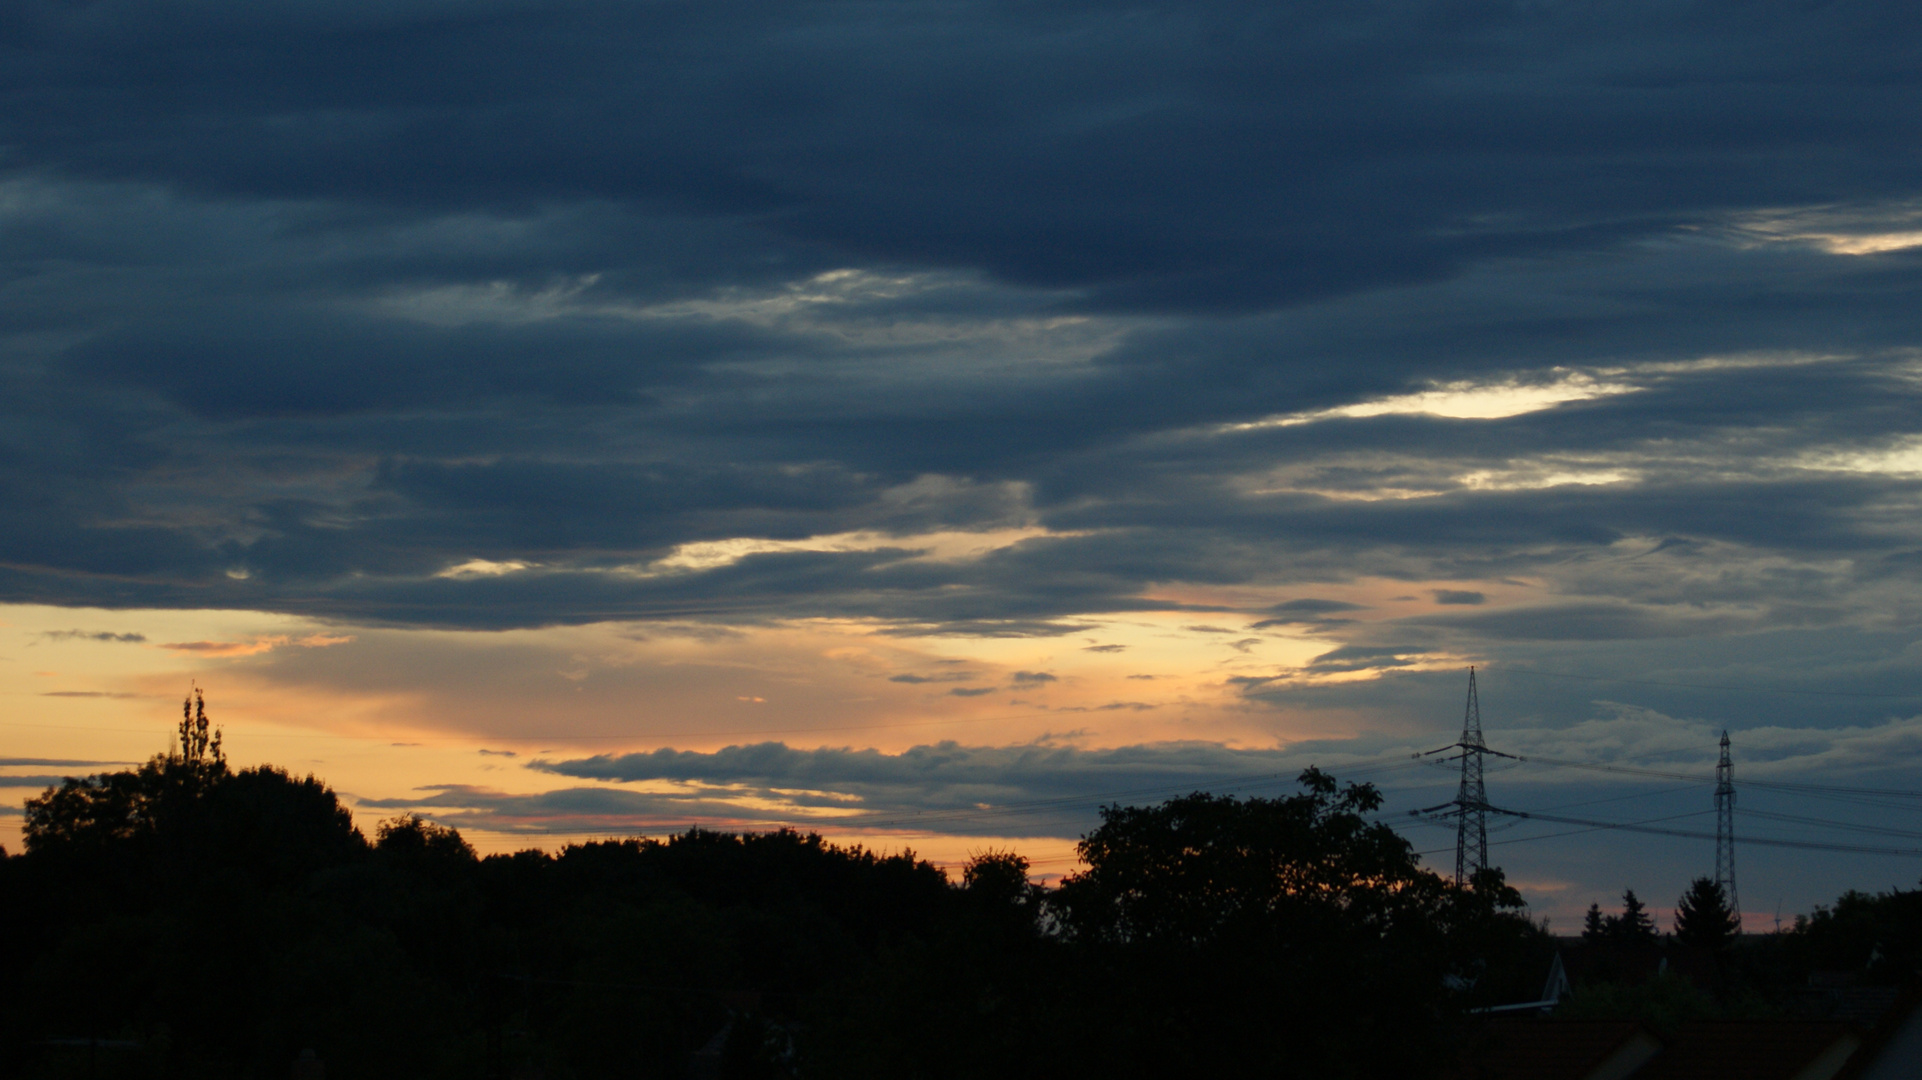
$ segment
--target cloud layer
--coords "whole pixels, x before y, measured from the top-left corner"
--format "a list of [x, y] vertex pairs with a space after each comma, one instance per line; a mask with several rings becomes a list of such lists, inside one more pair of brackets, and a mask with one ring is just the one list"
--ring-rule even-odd
[[[1173, 718], [1200, 700], [1257, 728], [1388, 733], [1451, 725], [1462, 665], [1495, 664], [1491, 712], [1517, 727], [1571, 728], [1618, 704], [1737, 729], [1855, 730], [1917, 713], [1922, 553], [1922, 214], [1921, 13], [1890, 3], [1385, 3], [1353, 5], [652, 3], [411, 0], [382, 6], [27, 0], [0, 27], [0, 602], [114, 609], [219, 609], [306, 617], [318, 630], [155, 641], [175, 659], [286, 673], [343, 664], [372, 633], [614, 627], [637, 638], [822, 627], [899, 642], [973, 641], [968, 664], [876, 667], [928, 708], [1034, 700]], [[45, 648], [154, 649], [141, 629], [51, 632]], [[1126, 697], [1077, 681], [1068, 657], [1132, 664]], [[969, 783], [937, 770], [913, 782], [962, 795]], [[993, 766], [1030, 791], [1016, 753]], [[1030, 790], [1072, 790], [1067, 770]]]
[[563, 788], [537, 794], [511, 794], [470, 785], [433, 785], [416, 796], [364, 801], [364, 807], [429, 809], [450, 820], [515, 832], [667, 831], [698, 820], [761, 828], [789, 825], [869, 834], [1072, 838], [1089, 828], [1100, 805], [1120, 801], [1157, 801], [1197, 790], [1267, 794], [1293, 790], [1299, 771], [1318, 760], [1391, 772], [1409, 767], [1411, 755], [1399, 751], [1361, 760], [1352, 747], [1329, 751], [1232, 749], [1212, 742], [1160, 743], [1091, 750], [1053, 742], [1008, 746], [972, 746], [946, 740], [893, 753], [842, 747], [799, 749], [777, 742], [730, 746], [710, 752], [672, 750], [530, 761], [526, 768], [553, 776], [623, 785]]
[[[1896, 519], [1914, 496], [1916, 197], [1909, 87], [1913, 17], [1880, 5], [1396, 5], [1251, 14], [1238, 5], [955, 5], [904, 12], [840, 5], [405, 5], [384, 9], [29, 4], [7, 27], [5, 373], [11, 392], [4, 594], [22, 600], [295, 608], [353, 620], [492, 626], [672, 615], [725, 620], [835, 615], [980, 631], [1044, 632], [1083, 612], [1136, 608], [1148, 582], [1525, 576], [1645, 540], [1670, 587], [1707, 553], [1803, 582], [1825, 571], [1878, 590], [1917, 544]], [[1371, 399], [1489, 417], [1486, 403], [1579, 375], [1597, 396], [1490, 420], [1381, 411]], [[922, 535], [1016, 526], [1033, 537], [969, 560], [920, 558]], [[1639, 609], [1563, 620], [1549, 632], [1586, 638], [1665, 632], [1675, 615]], [[690, 544], [789, 543], [704, 565], [674, 558]], [[805, 543], [861, 530], [896, 540], [852, 548]], [[1620, 592], [1620, 582], [1550, 581], [1556, 592]], [[1725, 589], [1776, 598], [1776, 580]]]

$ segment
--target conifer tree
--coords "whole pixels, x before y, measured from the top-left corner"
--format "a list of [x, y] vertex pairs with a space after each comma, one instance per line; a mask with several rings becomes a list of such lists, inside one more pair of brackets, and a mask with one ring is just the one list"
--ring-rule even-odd
[[1592, 943], [1599, 942], [1608, 937], [1613, 919], [1604, 917], [1598, 903], [1592, 903], [1585, 915], [1582, 936], [1584, 941]]
[[1715, 949], [1725, 947], [1739, 929], [1739, 917], [1730, 909], [1723, 888], [1708, 876], [1693, 880], [1689, 889], [1678, 900], [1674, 926], [1676, 938], [1686, 944]]
[[1616, 929], [1617, 935], [1625, 944], [1654, 943], [1658, 935], [1652, 919], [1647, 913], [1644, 905], [1631, 888], [1623, 893], [1623, 911], [1617, 922]]

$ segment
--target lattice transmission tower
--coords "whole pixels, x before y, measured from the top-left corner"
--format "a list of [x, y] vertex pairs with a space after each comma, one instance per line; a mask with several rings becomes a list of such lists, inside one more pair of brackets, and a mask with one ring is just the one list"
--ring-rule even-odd
[[1487, 820], [1488, 806], [1484, 781], [1484, 756], [1487, 752], [1481, 728], [1475, 670], [1471, 665], [1463, 729], [1459, 742], [1461, 771], [1457, 796], [1453, 803], [1458, 835], [1456, 854], [1455, 877], [1457, 885], [1465, 885], [1475, 873], [1489, 866], [1488, 855]]
[[1720, 754], [1716, 771], [1715, 803], [1717, 818], [1715, 882], [1721, 887], [1730, 912], [1739, 917], [1734, 861], [1733, 811], [1735, 800], [1729, 735], [1725, 729], [1720, 739]]
[[1433, 821], [1453, 818], [1457, 829], [1455, 881], [1458, 886], [1468, 886], [1476, 873], [1491, 866], [1488, 855], [1487, 820], [1490, 813], [1515, 814], [1488, 804], [1484, 778], [1484, 759], [1487, 755], [1522, 760], [1486, 746], [1482, 731], [1475, 669], [1471, 665], [1462, 734], [1456, 743], [1416, 755], [1423, 758], [1459, 750], [1458, 757], [1439, 759], [1460, 762], [1460, 781], [1456, 798], [1448, 802], [1407, 812], [1411, 815]]

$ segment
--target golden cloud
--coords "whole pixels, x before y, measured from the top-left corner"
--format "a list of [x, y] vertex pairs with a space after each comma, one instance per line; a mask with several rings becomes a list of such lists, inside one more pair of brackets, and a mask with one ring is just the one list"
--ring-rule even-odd
[[355, 639], [352, 635], [311, 634], [299, 637], [276, 635], [257, 637], [249, 641], [203, 641], [166, 643], [159, 646], [164, 649], [197, 654], [210, 657], [233, 657], [257, 655], [285, 646], [316, 648], [349, 643]]

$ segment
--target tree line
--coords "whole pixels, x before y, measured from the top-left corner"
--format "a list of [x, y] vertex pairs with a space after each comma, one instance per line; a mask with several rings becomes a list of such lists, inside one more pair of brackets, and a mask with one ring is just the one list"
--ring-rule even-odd
[[[1239, 1070], [1275, 1076], [1359, 1077], [1432, 1075], [1478, 1007], [1530, 999], [1556, 946], [1495, 869], [1462, 887], [1420, 866], [1407, 840], [1371, 817], [1382, 796], [1309, 768], [1295, 794], [1269, 799], [1194, 794], [1149, 807], [1109, 806], [1077, 849], [1086, 867], [1046, 890], [1016, 852], [979, 853], [953, 878], [908, 851], [889, 855], [790, 830], [739, 835], [705, 830], [479, 857], [455, 830], [409, 814], [380, 823], [369, 839], [326, 783], [270, 766], [233, 769], [197, 695], [186, 704], [173, 748], [134, 769], [68, 779], [26, 803], [25, 853], [0, 860], [5, 978], [25, 992], [0, 1017], [0, 1072], [35, 1076], [93, 1075], [284, 1078], [304, 1053], [330, 1077], [981, 1077], [1022, 1069], [1123, 1077]], [[1802, 938], [1914, 959], [1917, 941], [1885, 933], [1887, 898], [1848, 897], [1801, 928]]]

